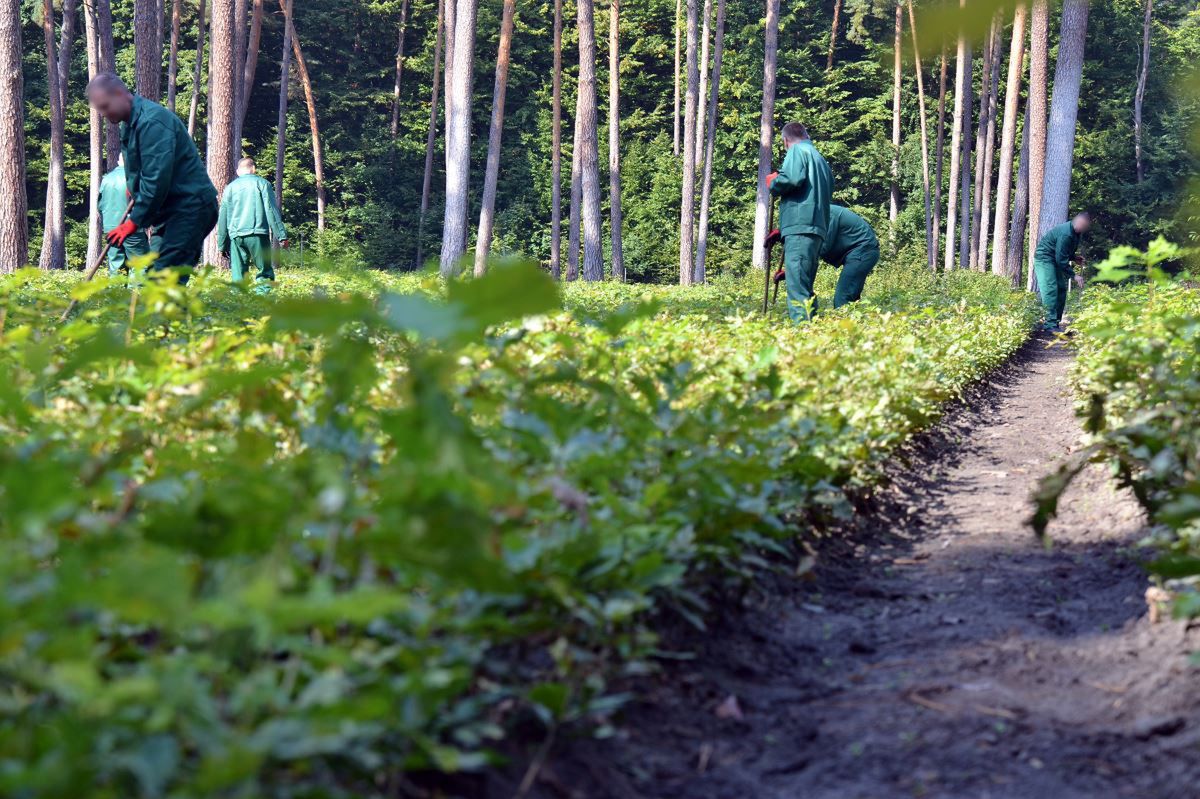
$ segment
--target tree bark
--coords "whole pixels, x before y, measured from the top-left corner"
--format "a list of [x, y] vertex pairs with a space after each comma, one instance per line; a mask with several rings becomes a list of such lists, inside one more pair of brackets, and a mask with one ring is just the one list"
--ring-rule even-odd
[[895, 241], [895, 226], [898, 218], [900, 199], [899, 174], [900, 168], [901, 127], [902, 53], [902, 38], [903, 16], [901, 0], [894, 2], [894, 50], [892, 136], [892, 159], [889, 210], [890, 238]]
[[24, 108], [20, 2], [16, 0], [3, 0], [0, 4], [0, 273], [10, 273], [25, 266], [28, 257], [27, 205], [25, 178], [25, 161]]
[[432, 178], [433, 161], [436, 137], [440, 82], [439, 70], [441, 66], [444, 39], [446, 31], [445, 12], [448, 0], [439, 0], [436, 24], [434, 58], [431, 86], [430, 117], [428, 126], [417, 239], [415, 266], [419, 269], [423, 263], [424, 226], [429, 206]]
[[694, 247], [695, 198], [695, 169], [696, 117], [698, 102], [699, 76], [699, 65], [697, 60], [698, 18], [697, 0], [686, 0], [686, 48], [687, 76], [684, 119], [683, 164], [680, 231], [680, 284], [686, 286], [692, 283], [695, 256]]
[[400, 95], [405, 55], [405, 41], [408, 21], [409, 7], [409, 0], [403, 0], [401, 9], [395, 67], [395, 76], [393, 92], [392, 113], [390, 130], [393, 140], [397, 139], [399, 128]]
[[923, 73], [916, 24], [915, 13], [912, 0], [908, 0], [907, 8], [914, 51], [914, 70], [916, 75], [919, 116], [921, 131], [922, 177], [926, 243], [927, 249], [927, 263], [932, 271], [936, 271], [936, 261], [933, 245], [934, 231], [932, 209], [926, 102]]
[[244, 59], [244, 64], [242, 74], [241, 105], [239, 109], [239, 132], [244, 130], [244, 122], [250, 103], [255, 83], [257, 65], [259, 58], [264, 10], [264, 0], [253, 0], [253, 9], [251, 15], [250, 29]]
[[[236, 60], [234, 52], [236, 42], [234, 0], [212, 0], [212, 10], [210, 64], [210, 91], [208, 113], [207, 170], [219, 198], [234, 172], [233, 148], [234, 125], [236, 115], [235, 96], [236, 73], [234, 67]], [[205, 261], [211, 264], [221, 264], [223, 259], [216, 245], [216, 235], [210, 235], [205, 245]]]
[[[951, 143], [951, 162], [950, 166], [945, 244], [945, 270], [949, 271], [955, 268], [955, 236], [959, 216], [958, 201], [961, 174], [969, 171], [969, 160], [963, 162], [963, 144], [970, 138], [964, 134], [966, 120], [969, 116], [969, 101], [971, 90], [971, 65], [972, 59], [970, 43], [961, 32], [958, 37], [956, 63], [955, 91]], [[965, 6], [965, 0], [960, 0], [960, 7]]]
[[981, 228], [983, 189], [985, 178], [987, 135], [989, 115], [996, 34], [999, 16], [994, 14], [985, 45], [982, 60], [982, 75], [979, 93], [979, 113], [975, 137], [974, 192], [971, 205], [971, 218], [968, 250], [965, 254], [963, 266], [969, 265], [971, 269], [978, 269], [978, 254]]
[[568, 244], [568, 258], [567, 281], [577, 280], [579, 275], [579, 262], [581, 238], [580, 233], [581, 208], [582, 202], [581, 149], [582, 126], [581, 125], [580, 96], [577, 91], [573, 137], [570, 194]]
[[761, 246], [767, 234], [770, 199], [766, 187], [766, 179], [772, 168], [773, 118], [776, 89], [776, 68], [778, 44], [780, 0], [766, 0], [764, 47], [764, 67], [763, 94], [760, 124], [759, 150], [754, 231], [752, 243], [752, 266], [757, 269], [765, 268], [765, 248]]
[[1150, 51], [1152, 28], [1153, 0], [1146, 0], [1139, 73], [1135, 95], [1134, 110], [1134, 127], [1136, 174], [1136, 183], [1142, 183], [1145, 178], [1142, 141], [1143, 135], [1143, 106], [1147, 83], [1150, 60]]
[[562, 33], [563, 26], [562, 0], [554, 0], [553, 47], [552, 128], [551, 243], [550, 270], [555, 281], [562, 278], [561, 256], [561, 203], [562, 113]]
[[246, 30], [248, 21], [247, 0], [234, 0], [234, 85], [233, 156], [235, 164], [241, 158], [243, 147], [243, 118], [242, 109], [245, 103], [245, 92], [244, 73], [246, 62], [246, 53], [247, 39]]
[[158, 0], [134, 0], [134, 31], [136, 78], [136, 92], [143, 97], [158, 103], [161, 96], [161, 29], [162, 23]]
[[171, 29], [169, 51], [167, 86], [167, 108], [175, 113], [176, 107], [177, 81], [178, 69], [178, 51], [181, 23], [181, 10], [182, 0], [172, 0], [171, 13]]
[[946, 47], [943, 41], [940, 62], [938, 113], [934, 183], [932, 200], [933, 212], [933, 229], [931, 262], [935, 271], [940, 260], [941, 250], [941, 216], [944, 161], [946, 98], [948, 71], [948, 56]]
[[831, 71], [834, 65], [834, 61], [835, 51], [839, 28], [842, 0], [834, 0], [833, 14], [831, 28], [831, 33], [827, 57], [826, 72]]
[[958, 248], [959, 268], [967, 269], [970, 261], [970, 239], [972, 215], [971, 190], [972, 168], [972, 147], [971, 124], [973, 116], [972, 103], [974, 99], [972, 89], [973, 55], [971, 43], [967, 43], [966, 82], [963, 94], [964, 115], [963, 133], [961, 141], [962, 153], [960, 157], [959, 188], [959, 213], [960, 219]]
[[1018, 2], [1015, 8], [1005, 97], [1004, 118], [1001, 141], [994, 238], [992, 252], [992, 272], [1009, 274], [1008, 261], [1008, 244], [1011, 196], [1015, 150], [1016, 126], [1020, 96], [1021, 81], [1024, 72], [1025, 32], [1027, 8], [1024, 2]]
[[64, 166], [65, 124], [62, 90], [60, 86], [56, 51], [54, 14], [52, 0], [44, 0], [42, 25], [44, 34], [50, 113], [50, 132], [49, 162], [44, 221], [43, 237], [39, 262], [40, 269], [47, 270], [64, 269], [66, 265], [65, 248], [65, 174]]
[[699, 221], [696, 265], [693, 281], [698, 284], [703, 284], [706, 279], [706, 267], [709, 220], [709, 211], [711, 196], [715, 140], [723, 51], [723, 44], [725, 24], [726, 0], [718, 0], [714, 53], [712, 70], [711, 91], [708, 107], [706, 149]]
[[681, 111], [681, 29], [682, 0], [676, 0], [675, 31], [674, 74], [673, 154], [678, 157], [680, 153], [681, 137], [680, 115]]
[[188, 121], [188, 132], [194, 139], [196, 122], [198, 111], [198, 105], [201, 89], [202, 65], [203, 66], [206, 25], [206, 0], [199, 0], [197, 18], [197, 47], [193, 71], [192, 92]]
[[[87, 223], [88, 229], [87, 264], [93, 264], [99, 257], [102, 233], [99, 214], [99, 190], [104, 172], [104, 123], [97, 110], [89, 104], [89, 207]], [[94, 4], [93, 0], [84, 0], [84, 19], [88, 77], [89, 83], [99, 72], [99, 48]]]
[[1076, 126], [1087, 30], [1089, 7], [1089, 0], [1064, 0], [1058, 52], [1048, 128], [1046, 161], [1041, 210], [1038, 229], [1039, 237], [1068, 217]]
[[314, 174], [318, 216], [317, 225], [318, 232], [323, 233], [325, 229], [326, 201], [323, 158], [315, 97], [314, 91], [295, 26], [291, 9], [284, 6], [284, 1], [280, 0], [281, 8], [284, 8], [286, 23], [290, 30], [294, 59], [305, 96], [310, 125], [314, 163]]
[[515, 0], [504, 0], [496, 67], [492, 106], [492, 112], [482, 200], [475, 252], [474, 275], [478, 278], [485, 273], [494, 231], [494, 216], [498, 184], [504, 117], [504, 112], [515, 12]]
[[[1005, 271], [1015, 288], [1020, 284], [1025, 234], [1028, 216], [1030, 189], [1030, 137], [1027, 132], [1023, 137], [1016, 187], [1013, 199], [1013, 211], [1008, 234]], [[1029, 131], [1030, 109], [1026, 103], [1024, 131]]]
[[701, 167], [704, 150], [705, 130], [707, 115], [706, 105], [708, 90], [708, 74], [710, 59], [709, 49], [710, 27], [710, 22], [712, 15], [712, 0], [704, 0], [703, 17], [700, 27], [700, 55], [699, 70], [700, 82], [697, 96], [696, 137], [695, 158], [697, 169]]
[[582, 137], [580, 151], [581, 185], [582, 190], [581, 225], [583, 247], [582, 276], [585, 281], [599, 281], [604, 279], [598, 146], [596, 63], [596, 48], [593, 0], [583, 0], [577, 4], [580, 57], [579, 79], [581, 131]]
[[[276, 204], [282, 214], [286, 147], [287, 121], [291, 58], [291, 27], [285, 24], [280, 64], [280, 86], [277, 117], [276, 162], [274, 187]], [[293, 0], [285, 0], [285, 19], [291, 16]]]
[[[93, 10], [97, 51], [97, 67], [100, 72], [115, 72], [115, 58], [112, 25], [111, 4], [110, 0], [89, 0]], [[105, 169], [111, 169], [116, 165], [120, 150], [119, 130], [117, 125], [102, 120], [105, 136]]]
[[1033, 267], [1034, 255], [1041, 215], [1042, 195], [1045, 171], [1049, 77], [1049, 0], [1033, 0], [1031, 16], [1030, 69], [1027, 134], [1030, 143], [1029, 154], [1029, 208], [1027, 225], [1030, 238], [1028, 251], [1027, 288], [1032, 291], [1036, 289], [1036, 277]]
[[448, 111], [446, 121], [446, 192], [442, 247], [440, 257], [440, 271], [444, 278], [453, 275], [467, 248], [471, 128], [472, 86], [475, 32], [475, 22], [478, 0], [458, 0], [455, 12], [453, 45], [449, 53], [450, 86], [447, 93]]
[[619, 0], [610, 0], [609, 51], [609, 131], [608, 147], [610, 187], [610, 239], [613, 280], [624, 283], [625, 277], [622, 236], [623, 220], [621, 194], [619, 85], [620, 79], [619, 21], [620, 6]]
[[73, 47], [76, 35], [77, 25], [78, 0], [62, 0], [62, 24], [57, 59], [57, 66], [60, 102], [65, 112], [68, 100], [68, 89]]
[[982, 182], [977, 187], [976, 191], [982, 193], [981, 212], [978, 224], [976, 266], [979, 271], [988, 271], [988, 249], [990, 234], [992, 191], [994, 168], [997, 112], [1002, 45], [1002, 22], [998, 12], [993, 27], [993, 36], [991, 46], [991, 81], [989, 89], [987, 112], [988, 121], [983, 158]]

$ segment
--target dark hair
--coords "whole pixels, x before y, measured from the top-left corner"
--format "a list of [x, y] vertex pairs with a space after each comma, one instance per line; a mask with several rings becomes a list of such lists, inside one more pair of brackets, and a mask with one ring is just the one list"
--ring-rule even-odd
[[782, 133], [785, 140], [790, 141], [800, 141], [810, 138], [805, 126], [798, 122], [791, 122], [783, 126]]

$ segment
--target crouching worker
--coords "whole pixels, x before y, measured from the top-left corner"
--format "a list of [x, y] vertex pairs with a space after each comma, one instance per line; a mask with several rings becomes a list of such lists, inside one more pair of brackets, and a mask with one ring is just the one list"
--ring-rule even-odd
[[844, 206], [833, 205], [830, 209], [830, 218], [821, 254], [823, 261], [842, 269], [835, 292], [834, 307], [837, 308], [860, 300], [866, 280], [880, 259], [879, 243], [875, 233], [867, 221], [857, 214]]
[[274, 200], [273, 187], [268, 181], [257, 175], [254, 160], [244, 157], [238, 164], [238, 178], [228, 184], [224, 191], [220, 208], [217, 237], [219, 250], [230, 257], [231, 275], [233, 282], [241, 282], [250, 267], [254, 272], [257, 293], [268, 293], [275, 276], [270, 258], [272, 233], [278, 239], [282, 247], [287, 247], [287, 234]]
[[[118, 166], [104, 176], [100, 186], [97, 206], [102, 230], [106, 232], [114, 230], [122, 224], [129, 199], [123, 156], [119, 156]], [[128, 269], [128, 263], [130, 258], [146, 255], [149, 251], [149, 242], [144, 232], [135, 230], [127, 236], [121, 244], [109, 247], [107, 255], [110, 277], [116, 277], [122, 269]]]
[[770, 193], [779, 199], [779, 228], [783, 238], [785, 271], [787, 279], [786, 298], [789, 315], [794, 322], [807, 319], [817, 308], [813, 288], [829, 217], [833, 179], [829, 166], [813, 144], [803, 124], [793, 122], [784, 126], [781, 134], [788, 152], [779, 171], [768, 176], [767, 183]]
[[1079, 288], [1083, 289], [1084, 277], [1075, 274], [1072, 264], [1076, 259], [1076, 251], [1081, 238], [1091, 227], [1091, 215], [1084, 212], [1076, 215], [1072, 220], [1053, 227], [1040, 238], [1035, 251], [1034, 268], [1042, 301], [1046, 312], [1045, 329], [1053, 332], [1059, 329], [1065, 308], [1069, 282], [1073, 279]]
[[[157, 257], [151, 269], [194, 268], [199, 261], [204, 240], [217, 221], [216, 190], [209, 178], [196, 147], [179, 118], [161, 105], [132, 94], [119, 77], [112, 73], [100, 73], [87, 86], [87, 96], [92, 106], [109, 121], [119, 124], [127, 186], [134, 203], [130, 215], [106, 236], [113, 246], [123, 246], [134, 233], [154, 228], [148, 247]], [[186, 283], [187, 273], [180, 276], [180, 283]]]

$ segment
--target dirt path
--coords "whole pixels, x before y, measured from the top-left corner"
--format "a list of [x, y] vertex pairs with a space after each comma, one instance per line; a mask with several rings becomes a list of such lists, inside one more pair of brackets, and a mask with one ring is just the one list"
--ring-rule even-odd
[[572, 741], [557, 749], [532, 795], [546, 797], [692, 799], [893, 799], [897, 797], [1076, 799], [1197, 797], [1200, 793], [1200, 677], [1189, 668], [1188, 653], [1200, 649], [1200, 637], [1174, 621], [1150, 625], [1143, 596], [1147, 583], [1133, 546], [1144, 534], [1142, 517], [1131, 499], [1116, 492], [1098, 466], [1076, 482], [1051, 530], [1056, 547], [1046, 552], [1025, 526], [1033, 483], [1076, 445], [1079, 434], [1064, 383], [1069, 351], [1033, 341], [1007, 370], [916, 447], [855, 530], [845, 532], [845, 551], [823, 557], [814, 579], [783, 581], [720, 620], [702, 640], [686, 640], [696, 659], [667, 671], [623, 717], [618, 736], [606, 741]]

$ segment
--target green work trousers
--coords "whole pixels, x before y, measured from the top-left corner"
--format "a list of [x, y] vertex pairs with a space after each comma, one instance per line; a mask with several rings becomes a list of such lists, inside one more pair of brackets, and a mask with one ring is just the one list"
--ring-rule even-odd
[[1060, 324], [1064, 313], [1071, 275], [1065, 270], [1059, 268], [1047, 261], [1035, 260], [1034, 267], [1039, 290], [1046, 313], [1046, 326], [1055, 326]]
[[270, 256], [271, 245], [270, 236], [266, 234], [252, 234], [252, 235], [232, 237], [230, 241], [230, 257], [231, 275], [233, 282], [241, 282], [250, 271], [254, 272], [255, 282], [264, 287], [275, 278]]
[[[151, 251], [157, 253], [157, 258], [152, 267], [155, 271], [171, 268], [193, 268], [199, 263], [204, 241], [217, 222], [218, 209], [215, 200], [210, 205], [206, 203], [194, 209], [182, 209], [163, 222], [155, 226], [154, 235], [151, 239]], [[187, 284], [188, 274], [180, 274], [180, 284]]]
[[795, 322], [809, 319], [817, 311], [817, 302], [813, 288], [818, 269], [822, 240], [820, 236], [800, 233], [785, 236], [783, 240], [786, 283], [786, 303], [790, 318]]
[[116, 277], [122, 269], [129, 269], [128, 260], [134, 257], [143, 256], [150, 251], [149, 241], [145, 233], [141, 231], [136, 231], [128, 236], [122, 245], [114, 245], [109, 248], [107, 253], [108, 271], [110, 277]]
[[868, 246], [856, 246], [846, 254], [836, 288], [833, 307], [837, 308], [860, 300], [866, 280], [879, 261], [880, 253], [877, 244]]

